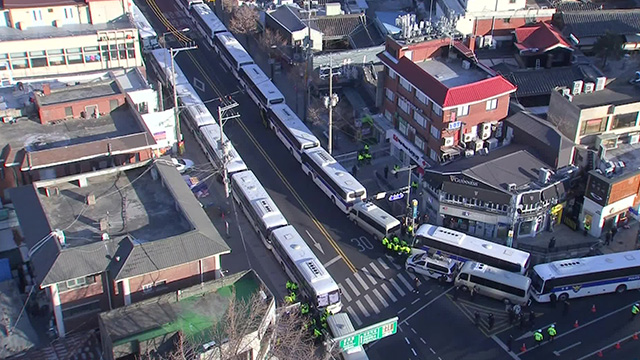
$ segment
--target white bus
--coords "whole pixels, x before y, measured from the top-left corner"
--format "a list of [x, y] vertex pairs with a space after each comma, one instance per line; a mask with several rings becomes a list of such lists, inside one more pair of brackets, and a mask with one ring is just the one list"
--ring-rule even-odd
[[213, 39], [216, 34], [223, 33], [228, 31], [226, 27], [207, 4], [194, 4], [190, 11], [191, 16], [198, 30], [212, 48], [214, 47]]
[[305, 293], [310, 301], [319, 309], [326, 309], [333, 314], [340, 312], [342, 308], [341, 299], [341, 292], [337, 284], [317, 258], [300, 235], [293, 226], [289, 225], [272, 231], [270, 237], [274, 254], [289, 276], [297, 282]]
[[284, 96], [277, 88], [265, 73], [261, 70], [259, 66], [255, 64], [241, 66], [239, 73], [239, 78], [241, 83], [247, 91], [248, 94], [256, 104], [258, 106], [263, 110], [269, 109], [272, 105], [280, 104], [285, 102]]
[[[338, 314], [327, 316], [327, 323], [333, 337], [336, 338], [355, 332], [354, 326], [346, 313], [338, 313]], [[366, 353], [362, 346], [358, 346], [351, 349], [341, 352], [341, 355], [344, 360], [368, 360]]]
[[563, 301], [567, 299], [615, 292], [621, 293], [627, 290], [640, 288], [640, 250], [629, 251], [582, 258], [562, 260], [549, 263], [534, 265], [532, 273], [532, 294], [534, 299], [539, 302], [549, 302], [551, 294], [556, 294], [558, 300]]
[[158, 78], [162, 83], [162, 85], [171, 89], [172, 90], [175, 85], [178, 93], [188, 92], [188, 90], [183, 90], [183, 88], [191, 88], [191, 85], [179, 66], [174, 63], [175, 75], [172, 71], [171, 54], [166, 48], [158, 48], [160, 49], [155, 49], [150, 52], [151, 56], [151, 62], [150, 60], [151, 67]]
[[253, 64], [254, 62], [252, 58], [233, 35], [229, 32], [216, 34], [214, 40], [214, 48], [228, 68], [231, 70], [235, 77], [239, 79], [239, 71], [242, 66]]
[[321, 147], [306, 151], [302, 153], [302, 169], [307, 175], [312, 177], [313, 180], [325, 193], [344, 213], [348, 214], [354, 203], [366, 199], [366, 189], [341, 165], [325, 150]]
[[362, 201], [354, 204], [349, 213], [349, 219], [371, 234], [375, 240], [379, 240], [385, 237], [389, 239], [400, 232], [401, 225], [400, 221], [380, 208], [376, 205], [370, 202], [366, 202]]
[[[196, 133], [196, 138], [199, 143], [212, 164], [216, 165], [220, 169], [223, 167], [226, 161], [226, 168], [229, 175], [242, 171], [247, 170], [247, 166], [237, 152], [235, 148], [224, 134], [224, 142], [226, 149], [221, 148], [220, 143], [221, 132], [219, 125], [207, 125], [201, 127]], [[227, 159], [225, 162], [225, 149], [227, 154]]]
[[481, 239], [453, 230], [443, 227], [436, 226], [428, 224], [424, 224], [418, 228], [413, 242], [412, 247], [420, 251], [425, 251], [437, 254], [440, 253], [445, 254], [452, 259], [464, 262], [471, 260], [516, 273], [525, 274], [528, 268], [530, 260], [530, 254], [526, 252]]
[[271, 128], [280, 139], [282, 143], [286, 146], [299, 163], [300, 162], [303, 151], [315, 148], [320, 146], [319, 140], [287, 104], [282, 103], [271, 106], [268, 111], [268, 117]]
[[286, 219], [260, 183], [252, 171], [244, 171], [234, 174], [231, 178], [231, 185], [233, 197], [240, 206], [267, 248], [271, 250], [272, 246], [268, 237], [272, 230], [288, 225], [288, 223]]
[[198, 4], [204, 4], [204, 0], [177, 0], [177, 3], [181, 9], [182, 9], [186, 16], [190, 16], [189, 12], [193, 5]]
[[142, 12], [135, 3], [131, 3], [131, 15], [136, 26], [139, 32], [139, 36], [141, 47], [144, 52], [148, 52], [152, 50], [160, 47], [158, 41], [157, 34], [151, 25]]
[[218, 121], [213, 116], [205, 105], [193, 89], [193, 93], [182, 93], [177, 96], [182, 109], [181, 115], [186, 119], [186, 123], [195, 135], [200, 127], [208, 125], [218, 125]]
[[528, 303], [529, 299], [529, 289], [531, 285], [531, 279], [523, 275], [507, 271], [476, 262], [470, 261], [463, 265], [455, 281], [455, 286], [460, 286], [463, 291], [470, 291], [474, 289], [475, 293], [490, 297], [501, 301], [507, 303], [523, 305]]

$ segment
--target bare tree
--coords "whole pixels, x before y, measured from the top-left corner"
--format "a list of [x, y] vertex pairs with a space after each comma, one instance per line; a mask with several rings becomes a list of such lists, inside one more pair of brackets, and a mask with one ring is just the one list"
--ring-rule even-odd
[[264, 50], [268, 51], [273, 54], [273, 50], [281, 47], [287, 44], [287, 42], [285, 38], [279, 31], [270, 29], [271, 28], [266, 28], [264, 32], [260, 35], [259, 42], [261, 46]]
[[257, 26], [258, 24], [259, 14], [255, 7], [248, 6], [244, 5], [237, 8], [233, 10], [232, 16], [229, 23], [229, 29], [234, 33], [241, 34], [245, 35], [247, 42], [247, 48], [250, 48], [249, 41], [249, 36], [257, 32], [258, 28]]

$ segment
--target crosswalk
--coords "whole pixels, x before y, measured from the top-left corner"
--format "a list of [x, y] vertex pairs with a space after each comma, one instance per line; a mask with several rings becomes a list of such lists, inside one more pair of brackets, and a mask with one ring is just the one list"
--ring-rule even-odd
[[[396, 264], [391, 256], [379, 257], [347, 278], [343, 282], [338, 284], [342, 291], [343, 301], [346, 311], [357, 326], [361, 326], [368, 317], [376, 315], [414, 290], [412, 277], [401, 271], [403, 266]], [[427, 282], [428, 278], [420, 276], [422, 282]]]

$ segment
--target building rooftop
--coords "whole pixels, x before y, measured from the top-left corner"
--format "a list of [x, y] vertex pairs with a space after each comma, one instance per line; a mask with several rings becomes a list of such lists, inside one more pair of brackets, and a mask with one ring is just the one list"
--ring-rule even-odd
[[[135, 29], [135, 25], [131, 22], [127, 16], [123, 15], [116, 20], [100, 24], [71, 24], [60, 27], [50, 26], [29, 27], [24, 30], [7, 27], [0, 27], [0, 41], [13, 41], [67, 37], [96, 34], [96, 32], [101, 31], [129, 29]], [[58, 2], [50, 1], [55, 3], [55, 6], [59, 5], [63, 5]], [[35, 7], [45, 6], [47, 5], [35, 5]]]
[[[39, 343], [37, 334], [31, 324], [28, 316], [20, 316], [23, 305], [23, 301], [21, 295], [18, 290], [18, 284], [11, 280], [0, 282], [0, 313], [2, 317], [1, 321], [3, 330], [0, 334], [0, 358], [6, 359], [30, 348]], [[13, 332], [7, 333], [9, 328], [12, 328]]]
[[447, 87], [450, 88], [469, 84], [486, 79], [489, 75], [485, 72], [474, 67], [465, 70], [462, 66], [463, 59], [450, 59], [442, 60], [438, 58], [433, 58], [425, 61], [416, 63], [420, 68]]
[[561, 133], [558, 129], [548, 122], [532, 114], [522, 111], [524, 112], [519, 112], [505, 119], [507, 123], [516, 127], [522, 130], [551, 149], [555, 149], [559, 150], [572, 148], [574, 145], [572, 141]]
[[93, 82], [57, 89], [51, 89], [51, 93], [48, 95], [41, 95], [36, 98], [40, 105], [45, 106], [78, 101], [80, 100], [96, 98], [114, 95], [122, 93], [116, 81], [112, 80]]
[[515, 45], [521, 53], [530, 54], [542, 53], [560, 47], [573, 51], [570, 44], [565, 40], [557, 29], [552, 25], [545, 22], [541, 22], [532, 25], [528, 25], [515, 29], [516, 40]]
[[640, 102], [640, 92], [636, 86], [626, 83], [619, 83], [616, 85], [611, 84], [611, 85], [601, 90], [588, 93], [583, 93], [573, 96], [572, 104], [582, 109], [603, 106], [615, 106]]
[[588, 82], [595, 82], [597, 78], [602, 75], [598, 69], [591, 65], [574, 65], [563, 67], [557, 67], [534, 69], [511, 69], [503, 63], [492, 67], [513, 84], [517, 86], [516, 95], [518, 98], [531, 96], [548, 95], [558, 87], [571, 87], [574, 81], [581, 80]]
[[295, 7], [286, 5], [282, 5], [274, 10], [266, 13], [275, 20], [285, 29], [292, 33], [298, 31], [305, 29], [306, 25], [301, 21], [299, 9]]
[[[105, 331], [114, 348], [133, 342], [142, 342], [153, 339], [161, 338], [165, 341], [178, 331], [182, 331], [187, 337], [197, 336], [204, 339], [220, 321], [224, 321], [231, 300], [248, 301], [260, 291], [268, 291], [253, 270], [247, 270], [242, 272], [224, 277], [224, 278], [181, 290], [178, 300], [175, 293], [163, 295], [139, 302], [100, 314], [101, 329]], [[255, 330], [261, 322], [255, 322]], [[270, 295], [267, 299], [274, 298]]]
[[[79, 187], [64, 180], [52, 181], [48, 185], [49, 197], [44, 188], [38, 189], [33, 185], [11, 189], [11, 196], [25, 236], [25, 241], [31, 250], [37, 280], [43, 285], [103, 272], [109, 267], [114, 279], [127, 278], [230, 251], [228, 247], [215, 229], [181, 176], [167, 157], [143, 167], [122, 171], [110, 169], [99, 175], [87, 174], [87, 186]], [[38, 245], [40, 240], [48, 237], [54, 229], [64, 229], [64, 240], [59, 241], [54, 237]], [[95, 195], [95, 204], [87, 205], [89, 195]], [[110, 239], [102, 240], [103, 233], [107, 233]]]
[[567, 12], [584, 11], [588, 11], [601, 9], [603, 5], [596, 4], [590, 1], [586, 0], [564, 0], [556, 3], [555, 8], [560, 12], [566, 13]]
[[572, 34], [579, 40], [583, 38], [596, 37], [604, 35], [608, 32], [623, 35], [631, 35], [640, 33], [640, 9], [626, 9], [622, 10], [600, 10], [573, 12], [563, 12], [561, 16], [564, 25], [563, 32], [566, 35]]
[[624, 168], [618, 172], [614, 171], [611, 177], [607, 177], [603, 174], [599, 174], [602, 178], [609, 179], [615, 179], [616, 182], [622, 177], [633, 175], [640, 171], [640, 143], [635, 144], [618, 144], [617, 148], [606, 150], [604, 160], [613, 162], [616, 167], [619, 161], [624, 162]]

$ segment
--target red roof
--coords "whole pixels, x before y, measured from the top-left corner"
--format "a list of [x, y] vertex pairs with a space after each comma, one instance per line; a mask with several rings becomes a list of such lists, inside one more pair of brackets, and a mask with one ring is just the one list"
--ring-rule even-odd
[[6, 9], [21, 8], [34, 8], [41, 7], [62, 6], [75, 5], [84, 3], [84, 0], [2, 0], [2, 8]]
[[449, 88], [425, 71], [417, 64], [405, 57], [400, 58], [396, 63], [385, 51], [377, 55], [383, 63], [391, 68], [403, 77], [411, 82], [413, 86], [418, 89], [443, 108], [447, 108], [470, 103], [478, 102], [516, 91], [517, 87], [500, 75], [463, 85]]
[[516, 41], [516, 47], [520, 50], [536, 49], [537, 50], [530, 51], [535, 53], [540, 52], [545, 52], [559, 46], [571, 49], [571, 46], [553, 26], [544, 22], [526, 26], [515, 29]]

